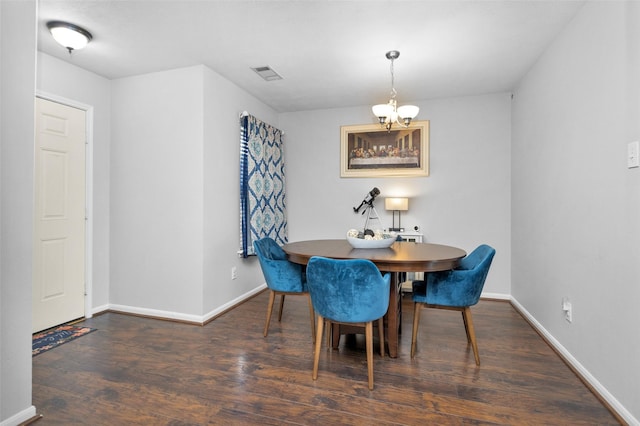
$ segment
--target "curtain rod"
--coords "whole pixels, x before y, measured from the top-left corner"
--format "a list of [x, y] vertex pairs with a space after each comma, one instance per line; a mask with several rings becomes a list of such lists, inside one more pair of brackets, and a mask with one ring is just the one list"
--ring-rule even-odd
[[[243, 111], [239, 114], [239, 118], [242, 118], [250, 115], [247, 111]], [[279, 129], [282, 135], [286, 134], [285, 133], [285, 132]], [[273, 126], [272, 126], [272, 127], [276, 128]]]

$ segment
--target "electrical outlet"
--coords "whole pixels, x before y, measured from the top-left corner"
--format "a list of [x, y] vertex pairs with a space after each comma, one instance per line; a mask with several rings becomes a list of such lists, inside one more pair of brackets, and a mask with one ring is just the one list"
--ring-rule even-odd
[[231, 279], [234, 280], [238, 278], [237, 270], [237, 266], [236, 268], [235, 266], [231, 268]]

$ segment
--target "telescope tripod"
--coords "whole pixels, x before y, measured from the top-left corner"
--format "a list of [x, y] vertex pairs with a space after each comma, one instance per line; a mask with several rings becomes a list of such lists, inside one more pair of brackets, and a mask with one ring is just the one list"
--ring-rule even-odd
[[[381, 223], [377, 212], [375, 208], [372, 204], [368, 204], [362, 214], [364, 215], [366, 213], [367, 215], [364, 226], [364, 235], [369, 235], [374, 236], [374, 229], [382, 229]], [[373, 226], [370, 227], [370, 221], [374, 226], [377, 221], [377, 228]]]

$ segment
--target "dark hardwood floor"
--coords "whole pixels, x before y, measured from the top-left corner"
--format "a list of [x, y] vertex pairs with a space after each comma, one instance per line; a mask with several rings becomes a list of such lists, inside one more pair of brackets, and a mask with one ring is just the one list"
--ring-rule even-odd
[[339, 350], [322, 350], [318, 381], [311, 380], [313, 353], [306, 298], [287, 297], [282, 324], [274, 314], [268, 338], [262, 338], [268, 294], [264, 292], [202, 327], [112, 313], [102, 314], [81, 323], [98, 330], [33, 358], [33, 403], [42, 418], [35, 425], [188, 425], [223, 424], [393, 425], [460, 424], [596, 425], [619, 424], [616, 419], [515, 310], [508, 302], [482, 301], [472, 309], [482, 365], [477, 367], [467, 342], [460, 313], [426, 308], [422, 313], [417, 356], [410, 360], [412, 303], [405, 297], [399, 358], [379, 357], [376, 338], [374, 361], [375, 390], [368, 391], [363, 335], [341, 339]]

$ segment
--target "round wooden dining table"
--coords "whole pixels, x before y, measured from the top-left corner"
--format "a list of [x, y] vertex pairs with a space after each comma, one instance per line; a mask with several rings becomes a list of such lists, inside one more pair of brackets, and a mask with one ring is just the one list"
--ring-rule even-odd
[[282, 246], [290, 261], [299, 264], [306, 265], [311, 257], [318, 256], [336, 259], [367, 259], [372, 261], [381, 272], [391, 272], [391, 278], [389, 308], [386, 315], [387, 342], [390, 357], [394, 358], [398, 355], [399, 338], [401, 319], [401, 291], [398, 273], [407, 272], [430, 272], [454, 269], [466, 254], [464, 250], [446, 245], [398, 241], [393, 243], [389, 248], [373, 249], [353, 248], [346, 239], [328, 239], [326, 240], [311, 240], [288, 243]]

